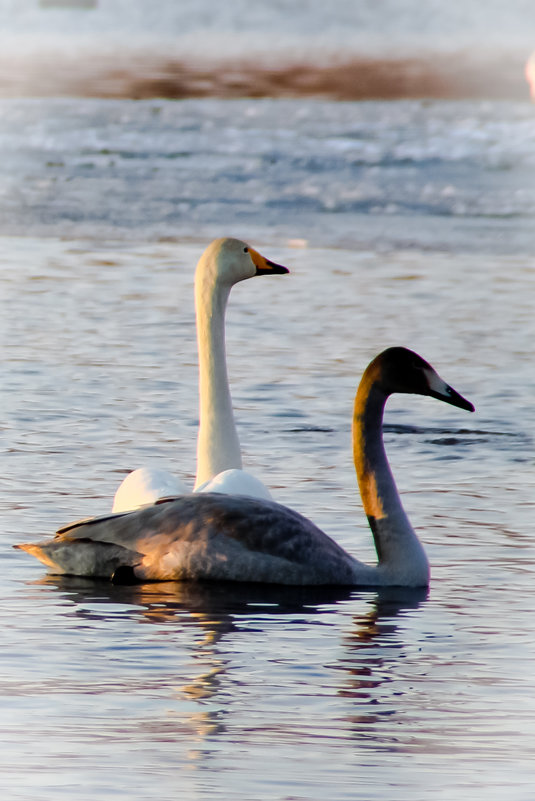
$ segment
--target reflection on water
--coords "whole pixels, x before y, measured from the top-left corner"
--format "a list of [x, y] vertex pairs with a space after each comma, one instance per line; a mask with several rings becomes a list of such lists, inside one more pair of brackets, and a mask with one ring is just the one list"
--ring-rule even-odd
[[[320, 798], [335, 777], [341, 798], [381, 798], [385, 781], [392, 789], [392, 798], [425, 798], [430, 787], [419, 787], [414, 770], [434, 772], [430, 785], [438, 788], [447, 780], [452, 787], [470, 786], [476, 793], [482, 777], [473, 773], [474, 759], [489, 765], [508, 740], [515, 748], [528, 733], [507, 726], [507, 709], [519, 689], [513, 676], [501, 677], [477, 655], [484, 638], [473, 630], [468, 643], [462, 620], [468, 610], [460, 608], [456, 632], [446, 612], [422, 591], [319, 592], [230, 585], [161, 584], [123, 587], [74, 579], [49, 577], [27, 585], [18, 601], [26, 603], [36, 594], [60, 613], [54, 639], [63, 652], [59, 677], [26, 683], [19, 680], [15, 694], [25, 699], [53, 699], [58, 706], [48, 724], [37, 715], [37, 728], [59, 748], [70, 751], [63, 737], [68, 736], [73, 754], [84, 747], [84, 758], [77, 760], [85, 776], [105, 751], [120, 759], [124, 748], [134, 748], [141, 757], [122, 787], [139, 799], [138, 777], [142, 785], [153, 768], [158, 770], [163, 798], [173, 798], [173, 775], [177, 770], [189, 793], [211, 798], [216, 774], [221, 798], [232, 789], [238, 798], [275, 798], [294, 782], [307, 790], [313, 776], [312, 799]], [[87, 668], [81, 674], [73, 629], [80, 635]], [[352, 790], [354, 780], [366, 778], [376, 790]], [[519, 759], [518, 787], [526, 777]], [[236, 752], [246, 755], [246, 765], [236, 760]], [[493, 771], [501, 783], [503, 775], [498, 764]], [[529, 712], [520, 718], [530, 729]], [[60, 697], [68, 698], [69, 714]], [[484, 734], [492, 726], [492, 741]], [[484, 698], [493, 698], [492, 711]], [[432, 767], [438, 758], [444, 767]]]
[[[89, 639], [89, 659], [82, 674], [74, 651], [61, 664], [61, 676], [29, 680], [1, 681], [2, 692], [25, 698], [61, 699], [67, 697], [73, 710], [94, 709], [86, 723], [65, 720], [57, 731], [52, 720], [45, 730], [59, 745], [66, 733], [79, 744], [90, 735], [117, 749], [118, 740], [153, 743], [173, 743], [189, 766], [206, 769], [220, 749], [235, 745], [249, 749], [256, 760], [260, 751], [279, 740], [317, 750], [323, 741], [346, 736], [343, 730], [354, 731], [357, 723], [354, 713], [341, 715], [338, 733], [326, 718], [325, 700], [351, 698], [365, 704], [358, 718], [360, 724], [373, 725], [380, 715], [365, 688], [381, 686], [382, 680], [368, 678], [377, 675], [381, 660], [371, 646], [404, 649], [395, 620], [417, 610], [426, 599], [426, 591], [389, 590], [360, 594], [341, 588], [310, 589], [223, 584], [152, 584], [128, 588], [74, 578], [47, 577], [28, 585], [19, 600], [28, 605], [36, 595], [60, 611], [67, 639], [74, 647], [73, 630]], [[318, 690], [322, 699], [319, 718], [313, 724], [298, 707], [304, 696], [311, 702]], [[105, 663], [95, 676], [95, 646], [107, 650]], [[114, 711], [121, 696], [130, 708], [128, 715], [116, 721]], [[369, 609], [358, 614], [343, 614], [343, 605], [363, 605]], [[337, 617], [342, 612], [347, 630], [339, 641]], [[295, 648], [295, 638], [304, 635], [308, 646]], [[260, 685], [258, 671], [259, 666], [270, 666]], [[259, 703], [263, 710], [252, 714], [251, 703]], [[114, 627], [111, 645], [104, 630]], [[54, 638], [66, 655], [58, 630]], [[44, 663], [50, 658], [45, 650]]]
[[[369, 698], [366, 687], [379, 687], [381, 679], [368, 679], [382, 663], [375, 654], [367, 656], [366, 651], [384, 640], [388, 647], [403, 647], [397, 635], [397, 617], [420, 607], [427, 597], [428, 589], [387, 588], [361, 593], [346, 587], [291, 587], [250, 584], [180, 582], [158, 583], [130, 586], [116, 586], [109, 582], [92, 581], [74, 577], [47, 576], [29, 585], [52, 590], [57, 597], [55, 604], [72, 607], [75, 618], [91, 625], [119, 616], [123, 621], [128, 619], [136, 625], [148, 623], [157, 627], [162, 637], [170, 626], [174, 632], [189, 629], [195, 634], [189, 653], [198, 671], [186, 684], [172, 688], [172, 693], [200, 703], [227, 695], [225, 680], [234, 667], [231, 650], [224, 647], [226, 638], [245, 634], [250, 641], [257, 641], [263, 623], [281, 618], [281, 626], [292, 628], [310, 624], [319, 616], [319, 625], [333, 626], [332, 614], [336, 613], [338, 605], [364, 597], [368, 611], [350, 616], [350, 627], [341, 640], [342, 654], [330, 668], [340, 672], [337, 693], [343, 696]], [[40, 689], [18, 685], [18, 693], [51, 692], [53, 685], [48, 683]], [[153, 677], [147, 687], [167, 685], [167, 679]], [[97, 693], [108, 692], [113, 688], [100, 685]], [[199, 718], [197, 711], [189, 720], [197, 722]], [[330, 620], [322, 621], [327, 611]], [[139, 633], [140, 640], [147, 635]], [[73, 684], [71, 692], [78, 691]], [[209, 734], [215, 733], [210, 725]]]
[[122, 604], [133, 607], [135, 616], [140, 622], [167, 623], [175, 625], [185, 614], [202, 628], [206, 628], [210, 642], [214, 642], [226, 633], [234, 630], [232, 621], [234, 616], [262, 614], [296, 614], [304, 610], [309, 614], [319, 613], [321, 604], [333, 604], [352, 597], [351, 587], [298, 587], [226, 582], [157, 582], [138, 585], [116, 585], [107, 581], [96, 581], [77, 577], [48, 575], [32, 584], [36, 586], [54, 587], [65, 600], [81, 605], [82, 610], [85, 602], [91, 605], [91, 615], [98, 617], [99, 604], [104, 606], [104, 617], [109, 604]]

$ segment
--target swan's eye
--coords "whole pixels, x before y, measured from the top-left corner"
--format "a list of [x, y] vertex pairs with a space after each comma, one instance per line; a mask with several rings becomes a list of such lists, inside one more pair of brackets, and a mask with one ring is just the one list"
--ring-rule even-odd
[[246, 253], [250, 252], [249, 251], [248, 247], [245, 247], [243, 252]]

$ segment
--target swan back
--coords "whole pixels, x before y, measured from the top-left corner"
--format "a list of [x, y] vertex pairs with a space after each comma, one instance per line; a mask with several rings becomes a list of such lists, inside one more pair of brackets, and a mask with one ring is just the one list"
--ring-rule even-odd
[[234, 495], [240, 495], [259, 499], [272, 500], [272, 496], [269, 490], [259, 479], [243, 470], [237, 469], [229, 469], [219, 473], [215, 476], [196, 488], [194, 492], [207, 493], [220, 493]]
[[154, 468], [144, 467], [135, 470], [128, 474], [115, 493], [112, 510], [115, 513], [130, 511], [155, 502], [160, 498], [184, 494], [188, 492], [184, 483], [179, 479], [165, 470]]
[[[219, 580], [294, 585], [355, 584], [355, 560], [311, 522], [296, 512], [273, 502], [213, 493], [196, 493], [143, 508], [130, 513], [80, 521], [60, 529], [53, 540], [36, 545], [26, 544], [15, 546], [32, 554], [55, 572], [111, 579], [116, 570], [124, 566], [132, 569], [133, 577], [138, 580]], [[362, 565], [364, 583], [373, 584], [373, 569]]]

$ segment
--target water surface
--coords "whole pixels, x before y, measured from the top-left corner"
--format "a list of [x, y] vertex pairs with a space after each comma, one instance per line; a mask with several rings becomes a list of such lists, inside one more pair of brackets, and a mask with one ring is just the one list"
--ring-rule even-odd
[[[344, 103], [268, 100], [113, 101], [47, 98], [2, 100], [0, 120], [0, 340], [2, 347], [0, 622], [3, 634], [1, 658], [0, 787], [14, 801], [185, 799], [427, 801], [431, 798], [533, 801], [533, 659], [535, 458], [534, 283], [535, 119], [529, 103], [454, 102]], [[116, 486], [128, 471], [145, 463], [168, 467], [191, 486], [195, 471], [197, 388], [193, 295], [193, 267], [212, 236], [239, 235], [291, 270], [291, 275], [244, 282], [232, 290], [226, 337], [233, 397], [246, 465], [272, 488], [275, 497], [307, 515], [361, 559], [374, 560], [372, 539], [362, 513], [350, 456], [351, 405], [358, 380], [369, 360], [385, 347], [401, 343], [418, 351], [477, 408], [474, 416], [430, 399], [400, 396], [388, 401], [385, 441], [406, 509], [429, 554], [433, 574], [429, 592], [313, 591], [224, 586], [157, 584], [131, 588], [46, 575], [45, 568], [11, 545], [51, 534], [68, 520], [109, 511]]]
[[532, 254], [535, 247], [535, 110], [529, 103], [445, 102], [414, 101], [357, 103], [275, 100], [104, 101], [72, 99], [20, 99], [0, 101], [0, 144], [4, 157], [0, 165], [0, 234], [10, 234], [139, 241], [178, 237], [203, 242], [224, 232], [269, 243], [300, 239], [317, 247], [330, 246], [384, 251], [394, 247], [513, 255]]
[[477, 405], [473, 416], [429, 399], [398, 396], [387, 407], [386, 445], [407, 510], [428, 551], [433, 570], [430, 592], [318, 591], [162, 584], [118, 588], [99, 582], [46, 576], [43, 566], [10, 546], [51, 533], [68, 520], [109, 510], [116, 485], [128, 470], [146, 462], [168, 466], [189, 483], [193, 480], [197, 408], [195, 340], [192, 297], [193, 267], [205, 243], [3, 236], [1, 241], [2, 347], [2, 530], [0, 612], [3, 634], [2, 663], [1, 785], [10, 799], [199, 799], [343, 799], [532, 798], [534, 746], [533, 622], [535, 553], [533, 543], [534, 481], [533, 259], [522, 255], [389, 249], [292, 247], [276, 236], [262, 251], [290, 267], [292, 275], [246, 282], [233, 289], [228, 316], [228, 350], [233, 397], [247, 465], [272, 488], [276, 498], [303, 511], [359, 557], [373, 560], [373, 547], [357, 496], [350, 451], [351, 404], [358, 377], [374, 353], [391, 344], [405, 344], [432, 361], [444, 378]]

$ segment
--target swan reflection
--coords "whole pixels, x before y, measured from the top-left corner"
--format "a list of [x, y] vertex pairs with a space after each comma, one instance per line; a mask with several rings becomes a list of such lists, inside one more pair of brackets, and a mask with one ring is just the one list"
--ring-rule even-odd
[[[206, 642], [217, 642], [223, 635], [235, 630], [235, 617], [246, 615], [285, 615], [304, 611], [308, 614], [319, 614], [325, 606], [347, 600], [358, 595], [352, 588], [343, 586], [304, 587], [234, 582], [157, 582], [129, 585], [116, 585], [108, 581], [97, 581], [80, 577], [48, 575], [30, 585], [54, 588], [63, 594], [64, 599], [79, 605], [78, 614], [98, 617], [98, 605], [103, 604], [102, 617], [109, 617], [109, 604], [119, 604], [132, 607], [132, 617], [139, 617], [140, 622], [169, 623], [175, 624], [186, 617], [190, 620], [195, 620], [207, 637]], [[84, 608], [90, 603], [91, 609]]]
[[[77, 605], [77, 614], [89, 618], [110, 617], [109, 606], [120, 605], [142, 623], [169, 624], [194, 623], [203, 634], [202, 640], [195, 641], [198, 648], [216, 645], [226, 634], [247, 629], [248, 619], [264, 616], [285, 616], [295, 614], [310, 616], [319, 615], [346, 602], [363, 599], [369, 607], [365, 613], [352, 615], [353, 627], [344, 637], [344, 643], [349, 650], [363, 647], [396, 632], [397, 624], [393, 621], [399, 614], [418, 609], [428, 596], [428, 588], [385, 587], [374, 590], [358, 590], [344, 586], [303, 587], [233, 582], [159, 582], [131, 585], [116, 585], [107, 581], [99, 581], [77, 577], [47, 575], [29, 586], [53, 588], [61, 593], [64, 599]], [[97, 610], [102, 604], [102, 614]]]
[[[248, 730], [248, 715], [264, 721], [261, 727], [253, 726], [254, 736], [267, 741], [284, 735], [292, 738], [299, 731], [300, 697], [323, 693], [342, 706], [338, 713], [353, 736], [373, 737], [373, 725], [392, 712], [393, 704], [384, 702], [392, 693], [392, 669], [408, 648], [403, 638], [403, 618], [414, 613], [426, 602], [427, 589], [411, 590], [400, 588], [359, 591], [341, 587], [294, 587], [233, 583], [166, 582], [124, 586], [73, 577], [48, 576], [30, 585], [34, 591], [59, 593], [62, 613], [67, 601], [70, 620], [74, 614], [95, 627], [95, 639], [99, 638], [97, 627], [117, 617], [117, 626], [127, 633], [126, 647], [136, 647], [136, 625], [150, 626], [150, 631], [139, 631], [139, 651], [136, 655], [136, 671], [141, 663], [141, 675], [124, 684], [129, 692], [146, 694], [142, 688], [154, 687], [159, 694], [176, 699], [176, 705], [152, 721], [153, 730], [164, 731], [165, 737], [188, 741], [188, 759], [192, 766], [205, 759], [207, 742], [227, 731], [233, 737]], [[291, 716], [277, 712], [278, 701], [269, 694], [281, 690], [287, 702], [296, 704]], [[154, 660], [154, 642], [164, 647]], [[259, 693], [258, 681], [266, 683], [266, 692]], [[126, 674], [133, 668], [126, 662]]]

